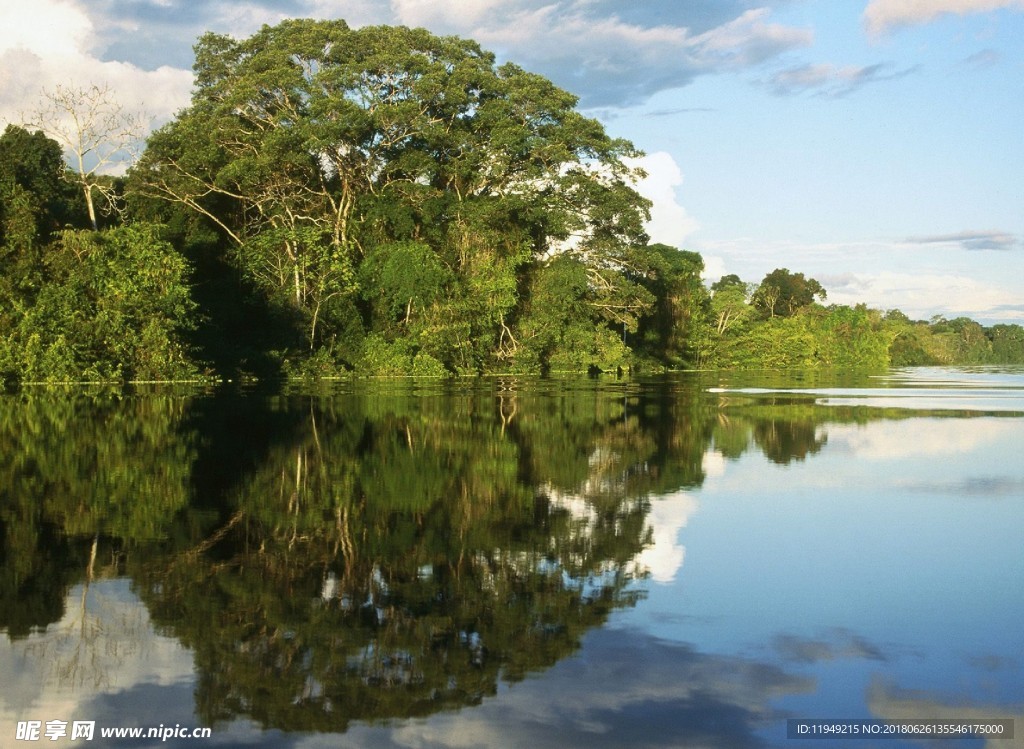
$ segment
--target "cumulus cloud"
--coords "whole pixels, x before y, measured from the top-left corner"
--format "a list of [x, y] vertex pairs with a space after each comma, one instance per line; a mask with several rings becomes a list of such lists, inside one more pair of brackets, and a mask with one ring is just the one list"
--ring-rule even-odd
[[1024, 10], [1024, 0], [871, 0], [864, 11], [863, 18], [865, 25], [871, 34], [880, 34], [897, 27], [927, 23], [944, 14], [955, 14], [962, 15], [987, 12], [999, 9]]
[[704, 265], [704, 269], [701, 275], [702, 279], [707, 282], [715, 282], [722, 278], [727, 272], [727, 266], [724, 258], [716, 255], [702, 254]]
[[1000, 231], [964, 231], [956, 233], [907, 238], [906, 242], [913, 244], [929, 245], [930, 244], [956, 246], [968, 251], [989, 250], [1004, 250], [1019, 249], [1021, 245], [1020, 239], [1012, 233]]
[[127, 110], [143, 112], [155, 122], [163, 121], [188, 102], [192, 79], [190, 71], [165, 66], [148, 71], [128, 62], [101, 59], [98, 53], [96, 26], [82, 5], [68, 0], [36, 0], [29, 3], [11, 3], [0, 5], [0, 122], [17, 123], [38, 104], [42, 92], [61, 84], [71, 88], [83, 88], [92, 85], [109, 85]]
[[648, 176], [638, 181], [636, 188], [642, 195], [652, 201], [651, 218], [646, 227], [652, 241], [679, 248], [684, 248], [686, 238], [698, 228], [697, 223], [677, 201], [676, 190], [683, 182], [683, 175], [679, 165], [668, 152], [655, 152], [638, 159], [629, 160], [630, 165], [643, 169]]
[[896, 70], [891, 63], [880, 63], [868, 66], [838, 66], [828, 63], [807, 64], [789, 68], [775, 73], [768, 82], [770, 88], [776, 95], [790, 95], [808, 93], [831, 98], [838, 98], [849, 94], [868, 84], [883, 81], [901, 78], [916, 71], [916, 67]]

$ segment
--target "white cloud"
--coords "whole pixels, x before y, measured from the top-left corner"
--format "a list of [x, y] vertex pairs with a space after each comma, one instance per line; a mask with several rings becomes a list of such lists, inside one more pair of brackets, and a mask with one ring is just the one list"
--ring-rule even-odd
[[716, 255], [712, 255], [702, 254], [704, 262], [704, 269], [701, 275], [703, 280], [715, 282], [727, 274], [725, 259]]
[[[860, 460], [895, 462], [920, 457], [962, 456], [983, 449], [986, 445], [999, 443], [1019, 433], [1019, 426], [1010, 420], [976, 419], [930, 419], [924, 429], [920, 420], [873, 422], [867, 425], [832, 424], [827, 427], [830, 450], [846, 450]], [[914, 391], [904, 391], [902, 405], [913, 407], [915, 403]], [[874, 398], [862, 402], [876, 406]], [[899, 395], [891, 397], [890, 401], [900, 401]]]
[[[624, 8], [603, 0], [353, 0], [340, 5], [336, 0], [284, 0], [280, 1], [226, 0], [204, 4], [127, 0], [36, 0], [20, 3], [9, 0], [0, 9], [0, 80], [0, 117], [10, 120], [44, 87], [106, 83], [117, 86], [128, 104], [140, 103], [162, 120], [187, 103], [191, 82], [189, 45], [206, 29], [245, 38], [264, 24], [275, 24], [288, 17], [344, 18], [351, 26], [382, 23], [423, 26], [439, 34], [456, 34], [475, 39], [503, 60], [510, 59], [579, 95], [584, 106], [628, 106], [645, 100], [656, 92], [685, 86], [697, 76], [752, 66], [814, 41], [811, 30], [772, 22], [768, 8], [746, 9], [740, 0], [725, 0], [702, 8], [663, 0], [642, 7]], [[173, 59], [174, 67], [158, 67]]]
[[42, 91], [51, 90], [58, 84], [73, 88], [83, 88], [93, 84], [110, 86], [127, 110], [143, 112], [157, 123], [166, 120], [178, 109], [188, 104], [192, 82], [192, 72], [167, 66], [148, 71], [126, 62], [101, 60], [95, 53], [92, 40], [96, 38], [94, 25], [81, 3], [64, 0], [34, 0], [26, 3], [7, 3], [0, 6], [0, 123], [19, 123], [37, 106]]
[[949, 317], [965, 316], [977, 319], [994, 317], [1024, 319], [1024, 312], [1014, 312], [1008, 308], [1020, 303], [1019, 295], [998, 286], [972, 278], [950, 274], [922, 274], [887, 272], [876, 273], [849, 273], [844, 276], [844, 285], [837, 288], [827, 286], [828, 302], [851, 305], [863, 303], [872, 308], [883, 309], [898, 308], [912, 318], [926, 319], [937, 313]]
[[673, 582], [682, 567], [685, 557], [685, 547], [679, 543], [679, 531], [688, 524], [689, 519], [699, 508], [699, 501], [690, 494], [680, 493], [652, 499], [651, 508], [647, 518], [652, 537], [653, 543], [647, 547], [635, 558], [634, 563], [639, 569], [646, 569], [654, 581], [661, 583]]
[[92, 25], [87, 15], [73, 4], [56, 0], [43, 0], [39, 2], [10, 2], [0, 6], [0, 50], [25, 50], [44, 56], [64, 57], [76, 54], [86, 48], [92, 32]]
[[703, 65], [716, 65], [745, 66], [759, 63], [789, 49], [809, 46], [813, 41], [813, 32], [767, 22], [770, 11], [767, 7], [745, 11], [740, 17], [696, 37], [688, 44], [695, 59]]
[[[929, 319], [934, 315], [970, 317], [987, 325], [996, 322], [1024, 322], [1024, 312], [1019, 281], [1024, 264], [1021, 252], [1007, 251], [998, 254], [998, 264], [975, 260], [977, 253], [965, 253], [965, 241], [974, 250], [1008, 236], [1016, 237], [1020, 247], [1019, 233], [997, 232], [962, 232], [955, 234], [922, 237], [917, 240], [870, 240], [814, 243], [746, 238], [727, 240], [702, 240], [692, 248], [704, 255], [720, 258], [729, 273], [737, 273], [744, 281], [759, 282], [771, 269], [784, 266], [819, 280], [828, 292], [827, 303], [854, 305], [861, 303], [879, 310], [899, 309], [914, 319]], [[922, 244], [921, 239], [936, 241]]]
[[439, 25], [456, 25], [462, 27], [472, 27], [478, 25], [486, 25], [488, 19], [492, 19], [510, 6], [525, 4], [502, 0], [477, 0], [467, 3], [447, 3], [434, 0], [391, 0], [391, 8], [400, 23], [412, 26], [435, 27]]
[[794, 48], [808, 46], [814, 39], [811, 31], [770, 22], [768, 9], [751, 10], [695, 35], [681, 17], [652, 25], [628, 22], [591, 2], [559, 0], [486, 0], [471, 4], [417, 0], [392, 0], [393, 22], [425, 26], [433, 31], [467, 36], [526, 68], [545, 75], [580, 96], [585, 106], [625, 106], [642, 101], [657, 91], [682, 87], [699, 75], [751, 66]]
[[630, 166], [639, 167], [647, 173], [646, 177], [638, 181], [636, 188], [640, 194], [652, 201], [651, 219], [646, 228], [652, 242], [662, 243], [679, 248], [684, 248], [686, 238], [698, 228], [698, 224], [677, 201], [676, 190], [683, 182], [682, 171], [672, 155], [666, 152], [655, 152], [638, 159], [628, 160]]
[[999, 9], [1024, 9], [1024, 0], [871, 0], [864, 11], [863, 18], [868, 31], [876, 35], [895, 27], [927, 23], [944, 14], [957, 14], [962, 15], [987, 12]]

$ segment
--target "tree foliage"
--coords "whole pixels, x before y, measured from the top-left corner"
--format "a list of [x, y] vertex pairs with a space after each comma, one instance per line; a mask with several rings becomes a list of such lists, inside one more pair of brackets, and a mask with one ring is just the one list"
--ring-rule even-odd
[[575, 97], [512, 64], [497, 66], [493, 56], [471, 41], [403, 28], [371, 27], [354, 30], [341, 21], [288, 21], [241, 41], [207, 33], [196, 46], [197, 87], [191, 107], [153, 136], [132, 181], [135, 190], [195, 211], [216, 226], [230, 244], [233, 260], [258, 286], [303, 316], [308, 346], [315, 349], [342, 334], [344, 325], [332, 311], [345, 299], [360, 306], [368, 329], [390, 342], [402, 337], [459, 371], [479, 371], [503, 345], [515, 348], [511, 325], [523, 293], [519, 279], [524, 267], [563, 249], [584, 262], [593, 284], [605, 286], [611, 299], [601, 308], [609, 322], [629, 321], [641, 307], [621, 273], [633, 245], [642, 244], [646, 204], [629, 185], [632, 173], [621, 160], [636, 153], [628, 143], [608, 137], [599, 124], [575, 112]]
[[805, 278], [804, 273], [794, 273], [785, 268], [779, 268], [766, 275], [753, 294], [751, 301], [752, 305], [761, 312], [763, 316], [771, 318], [778, 316], [791, 317], [800, 309], [808, 306], [817, 298], [823, 301], [826, 297], [826, 291], [817, 280]]
[[[0, 137], [0, 377], [9, 380], [181, 378], [205, 371], [219, 377], [319, 377], [339, 374], [445, 376], [483, 373], [607, 372], [694, 368], [881, 367], [892, 364], [1006, 363], [1024, 360], [1019, 325], [986, 327], [965, 318], [918, 321], [857, 307], [822, 306], [827, 292], [816, 279], [779, 267], [752, 285], [732, 273], [705, 287], [703, 258], [698, 253], [649, 242], [643, 228], [650, 204], [635, 191], [634, 147], [575, 110], [576, 97], [511, 63], [503, 64], [473, 41], [400, 27], [349, 28], [343, 21], [291, 20], [239, 40], [210, 33], [196, 43], [196, 86], [191, 105], [154, 134], [125, 181], [102, 174], [130, 151], [136, 120], [123, 112], [109, 87], [60, 88], [46, 96], [37, 121], [53, 135], [10, 125]], [[118, 208], [99, 232], [96, 201]]]
[[184, 259], [160, 238], [157, 227], [136, 224], [102, 232], [65, 230], [47, 252], [38, 271], [41, 281], [38, 288], [17, 298], [18, 310], [10, 316], [0, 341], [0, 373], [11, 379], [60, 381], [189, 378], [197, 374], [182, 336], [194, 323], [191, 318], [194, 307], [186, 281], [187, 269]]
[[33, 243], [40, 244], [46, 243], [54, 232], [75, 220], [78, 206], [65, 181], [65, 166], [59, 145], [40, 131], [33, 132], [15, 125], [8, 125], [0, 139], [0, 247], [6, 248], [5, 254], [23, 251]]

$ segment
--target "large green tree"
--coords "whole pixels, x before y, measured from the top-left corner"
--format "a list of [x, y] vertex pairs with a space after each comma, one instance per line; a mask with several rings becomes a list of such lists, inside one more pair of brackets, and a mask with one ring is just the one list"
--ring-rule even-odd
[[76, 207], [64, 179], [66, 169], [59, 144], [40, 131], [32, 132], [16, 125], [8, 125], [0, 137], [0, 246], [12, 253], [34, 242], [43, 243], [49, 240], [51, 233], [73, 219]]
[[655, 299], [651, 313], [643, 320], [640, 330], [648, 353], [665, 364], [675, 367], [696, 364], [699, 358], [699, 345], [709, 334], [708, 324], [710, 296], [701, 279], [704, 268], [703, 258], [697, 253], [681, 250], [662, 244], [652, 244], [643, 253], [647, 261], [648, 270], [642, 282]]
[[790, 317], [799, 310], [812, 304], [815, 298], [822, 300], [826, 299], [826, 291], [817, 280], [805, 277], [803, 273], [794, 273], [785, 268], [777, 268], [765, 276], [753, 295], [750, 303], [770, 319], [778, 316]]
[[[635, 175], [622, 159], [637, 153], [629, 143], [609, 137], [598, 123], [575, 112], [576, 97], [512, 64], [501, 65], [472, 41], [400, 27], [349, 28], [343, 21], [297, 20], [265, 28], [245, 41], [208, 33], [196, 45], [197, 85], [191, 106], [153, 136], [132, 180], [135, 191], [176, 203], [205, 217], [224, 236], [234, 263], [266, 293], [301, 316], [308, 349], [324, 349], [359, 331], [351, 325], [353, 304], [370, 330], [389, 343], [401, 338], [457, 370], [480, 370], [496, 350], [515, 348], [514, 322], [522, 293], [523, 267], [566, 252], [583, 261], [592, 282], [628, 289], [622, 268], [629, 264], [630, 247], [646, 244], [642, 226], [648, 205], [630, 186]], [[628, 317], [635, 301], [627, 301], [609, 318]], [[410, 280], [423, 268], [430, 278]]]

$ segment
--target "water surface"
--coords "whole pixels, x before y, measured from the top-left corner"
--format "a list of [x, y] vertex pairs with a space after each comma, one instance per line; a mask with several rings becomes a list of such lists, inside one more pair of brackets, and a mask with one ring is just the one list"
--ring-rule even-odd
[[[19, 720], [93, 720], [98, 726], [211, 726], [207, 741], [171, 739], [164, 746], [404, 747], [547, 746], [787, 747], [786, 718], [1024, 718], [1024, 553], [1019, 539], [1024, 518], [1024, 372], [1011, 369], [914, 369], [874, 377], [815, 373], [680, 376], [648, 380], [487, 380], [476, 383], [349, 383], [295, 393], [146, 391], [128, 394], [32, 391], [0, 397], [0, 674], [0, 746], [12, 745]], [[983, 746], [981, 741], [942, 741], [941, 746]], [[928, 746], [889, 740], [879, 746]]]

